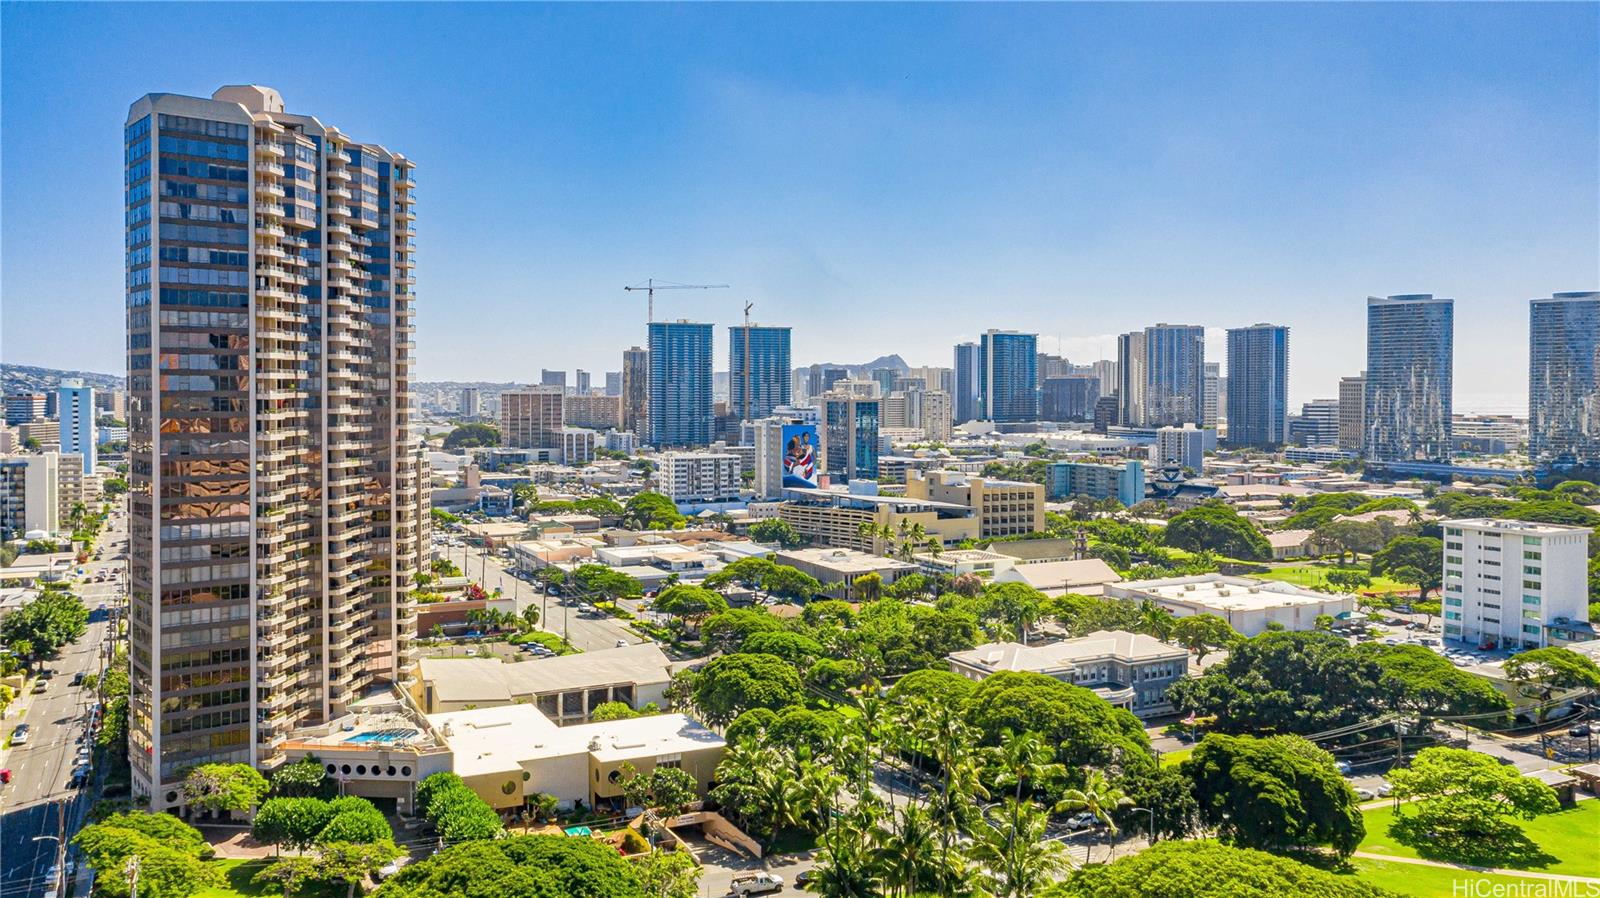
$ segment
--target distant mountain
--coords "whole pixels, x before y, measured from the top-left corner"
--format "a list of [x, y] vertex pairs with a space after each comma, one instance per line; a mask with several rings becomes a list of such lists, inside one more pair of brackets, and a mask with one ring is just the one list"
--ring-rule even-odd
[[[845, 368], [851, 373], [852, 377], [863, 377], [875, 369], [885, 368], [892, 369], [900, 373], [907, 372], [910, 368], [909, 364], [897, 353], [879, 357], [863, 364], [837, 363], [826, 362], [819, 364], [823, 367], [840, 367]], [[808, 365], [796, 370], [801, 370], [811, 367]]]
[[56, 389], [63, 379], [81, 379], [86, 385], [101, 390], [121, 390], [125, 388], [125, 376], [81, 371], [53, 369], [5, 363], [0, 363], [0, 391], [6, 394], [34, 392], [46, 392]]

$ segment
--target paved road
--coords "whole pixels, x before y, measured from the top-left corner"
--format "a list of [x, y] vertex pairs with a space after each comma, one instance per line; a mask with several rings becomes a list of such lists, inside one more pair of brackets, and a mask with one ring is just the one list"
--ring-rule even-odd
[[561, 605], [559, 598], [545, 595], [532, 583], [513, 576], [499, 557], [487, 557], [483, 551], [468, 547], [436, 546], [435, 551], [461, 567], [465, 575], [491, 593], [496, 588], [515, 601], [518, 612], [531, 605], [540, 609], [541, 627], [556, 634], [565, 634], [574, 646], [583, 651], [613, 648], [618, 642], [639, 643], [647, 640], [625, 627], [622, 622], [607, 615], [586, 617], [581, 614], [582, 608]]
[[[101, 672], [108, 658], [108, 613], [120, 600], [126, 560], [112, 560], [126, 550], [125, 516], [117, 513], [100, 539], [101, 559], [85, 565], [87, 577], [71, 586], [92, 612], [87, 634], [45, 665], [54, 672], [45, 694], [29, 695], [21, 710], [11, 710], [0, 729], [7, 737], [18, 724], [26, 722], [33, 731], [27, 744], [4, 750], [0, 766], [12, 770], [12, 781], [0, 794], [0, 898], [40, 898], [50, 885], [49, 869], [57, 864], [59, 847], [55, 837], [70, 837], [80, 826], [90, 800], [88, 790], [72, 790], [68, 785], [84, 726], [83, 717], [95, 694], [70, 684], [77, 673]], [[113, 575], [106, 582], [92, 582], [103, 570]], [[109, 605], [106, 613], [96, 610], [101, 603]], [[35, 842], [35, 836], [53, 837]]]

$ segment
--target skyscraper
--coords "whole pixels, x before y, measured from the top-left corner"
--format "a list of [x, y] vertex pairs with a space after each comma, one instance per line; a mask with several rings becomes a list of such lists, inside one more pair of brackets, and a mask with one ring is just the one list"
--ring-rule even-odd
[[1450, 453], [1453, 353], [1453, 301], [1425, 294], [1368, 298], [1367, 365], [1364, 402], [1365, 458], [1370, 462], [1448, 461]]
[[649, 406], [649, 355], [647, 350], [636, 346], [624, 351], [621, 384], [623, 430], [633, 433], [642, 440], [647, 438]]
[[714, 423], [712, 385], [712, 324], [679, 320], [674, 322], [651, 322], [648, 327], [649, 341], [649, 378], [648, 415], [651, 443], [659, 447], [696, 447], [710, 445]]
[[130, 472], [129, 751], [134, 793], [158, 810], [182, 804], [180, 778], [193, 765], [214, 762], [274, 763], [292, 727], [331, 722], [371, 688], [390, 682], [415, 654], [412, 585], [426, 545], [425, 499], [419, 490], [423, 460], [411, 424], [413, 363], [413, 165], [404, 156], [352, 138], [311, 116], [287, 113], [276, 90], [230, 85], [205, 98], [151, 93], [132, 104], [125, 128], [125, 175]]
[[1360, 452], [1364, 449], [1365, 434], [1364, 417], [1365, 373], [1361, 375], [1341, 378], [1339, 388], [1339, 425], [1338, 448], [1349, 451]]
[[1223, 402], [1220, 392], [1222, 388], [1221, 363], [1207, 362], [1203, 365], [1202, 410], [1200, 425], [1209, 428], [1217, 428]]
[[1138, 427], [1177, 426], [1186, 423], [1203, 424], [1205, 419], [1204, 328], [1199, 326], [1163, 324], [1119, 336], [1117, 369], [1120, 424]]
[[1034, 421], [1038, 419], [1037, 370], [1037, 335], [992, 329], [981, 335], [978, 347], [978, 413], [980, 418], [999, 424]]
[[588, 395], [591, 391], [591, 377], [590, 372], [580, 369], [576, 369], [575, 376], [574, 390], [575, 394], [581, 396]]
[[479, 389], [475, 387], [465, 387], [460, 390], [458, 401], [458, 411], [461, 416], [467, 418], [473, 418], [479, 416], [481, 409], [481, 394]]
[[1600, 465], [1600, 292], [1562, 293], [1530, 301], [1529, 455], [1537, 465]]
[[1287, 440], [1288, 401], [1287, 396], [1289, 331], [1287, 327], [1262, 323], [1247, 327], [1228, 329], [1226, 333], [1228, 374], [1228, 445], [1274, 448]]
[[561, 449], [561, 434], [566, 422], [564, 417], [565, 395], [559, 386], [540, 386], [504, 391], [500, 396], [501, 445], [514, 448]]
[[80, 379], [67, 379], [60, 382], [58, 404], [60, 448], [61, 454], [76, 454], [82, 456], [83, 474], [92, 474], [97, 463], [95, 391]]
[[959, 423], [975, 420], [978, 416], [978, 344], [969, 342], [956, 345], [954, 349], [954, 422]]
[[774, 408], [791, 404], [790, 359], [791, 328], [783, 326], [740, 325], [729, 327], [730, 412], [744, 420], [757, 420], [771, 415]]
[[567, 373], [563, 370], [541, 369], [541, 374], [540, 385], [559, 387], [564, 391], [567, 383]]
[[622, 395], [622, 375], [620, 371], [607, 371], [604, 376], [605, 389], [604, 392], [606, 396], [618, 396]]
[[823, 398], [820, 411], [822, 423], [820, 434], [822, 469], [835, 480], [874, 479], [878, 478], [879, 441], [881, 421], [882, 401], [878, 399], [867, 399], [836, 393]]

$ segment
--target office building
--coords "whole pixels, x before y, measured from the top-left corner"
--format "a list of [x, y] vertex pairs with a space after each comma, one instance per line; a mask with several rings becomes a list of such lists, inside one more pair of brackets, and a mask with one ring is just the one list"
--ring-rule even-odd
[[540, 386], [555, 387], [561, 389], [564, 393], [567, 383], [567, 373], [563, 370], [541, 369], [541, 373]]
[[638, 449], [637, 436], [629, 431], [619, 431], [613, 430], [604, 434], [604, 446], [608, 451], [632, 454]]
[[1574, 641], [1574, 634], [1590, 640], [1594, 633], [1588, 621], [1588, 594], [1587, 577], [1589, 528], [1499, 519], [1465, 519], [1444, 521], [1443, 631], [1445, 638], [1491, 648], [1537, 648]]
[[1453, 301], [1424, 294], [1368, 298], [1367, 357], [1363, 421], [1365, 429], [1364, 454], [1368, 462], [1445, 462], [1449, 461], [1452, 410], [1453, 336]]
[[981, 419], [1000, 424], [1035, 421], [1038, 417], [1037, 374], [1037, 335], [1010, 331], [990, 330], [981, 335], [978, 347], [978, 414]]
[[1199, 423], [1203, 428], [1217, 428], [1223, 400], [1220, 393], [1222, 382], [1220, 363], [1205, 362], [1203, 372], [1202, 403], [1202, 418]]
[[1046, 497], [1052, 501], [1069, 501], [1076, 498], [1099, 500], [1114, 498], [1126, 507], [1131, 507], [1145, 498], [1145, 479], [1143, 465], [1137, 460], [1130, 460], [1120, 465], [1086, 462], [1051, 462], [1046, 470]]
[[1499, 455], [1521, 448], [1527, 443], [1529, 431], [1525, 420], [1509, 415], [1454, 415], [1452, 423], [1452, 452]]
[[1600, 465], [1600, 292], [1562, 293], [1530, 301], [1529, 406], [1529, 458], [1539, 465]]
[[473, 387], [467, 387], [460, 390], [458, 400], [458, 414], [464, 418], [476, 418], [481, 412], [482, 407], [480, 389]]
[[60, 447], [59, 439], [60, 435], [58, 422], [45, 418], [40, 418], [17, 425], [18, 438], [24, 445], [39, 451], [59, 451]]
[[704, 447], [713, 440], [712, 351], [713, 325], [679, 320], [674, 322], [650, 322], [649, 327], [649, 377], [648, 416], [650, 443], [658, 447]]
[[60, 497], [61, 457], [54, 451], [34, 454], [0, 457], [0, 540], [23, 539], [30, 533], [41, 533], [53, 537], [64, 528]]
[[648, 436], [649, 390], [649, 355], [647, 350], [636, 346], [624, 351], [621, 375], [622, 413], [622, 428], [643, 438]]
[[949, 470], [907, 471], [904, 495], [908, 498], [966, 506], [978, 515], [980, 538], [1015, 536], [1043, 531], [1045, 523], [1045, 489], [1043, 484], [986, 478]]
[[1226, 331], [1228, 372], [1228, 416], [1227, 441], [1230, 446], [1272, 448], [1287, 441], [1289, 328], [1265, 323], [1247, 327], [1231, 328]]
[[730, 413], [744, 420], [756, 420], [769, 416], [776, 407], [791, 404], [790, 346], [791, 328], [778, 326], [740, 325], [729, 328]]
[[96, 390], [95, 397], [97, 410], [102, 414], [120, 420], [125, 420], [127, 413], [127, 402], [125, 392], [117, 389], [108, 389], [106, 390]]
[[867, 373], [867, 379], [875, 383], [878, 389], [877, 395], [884, 396], [895, 389], [895, 382], [900, 376], [898, 370], [891, 368], [875, 368]]
[[1245, 577], [1208, 573], [1203, 574], [1107, 584], [1104, 588], [1105, 597], [1140, 602], [1148, 600], [1179, 618], [1200, 614], [1212, 614], [1222, 618], [1237, 632], [1246, 637], [1253, 637], [1267, 630], [1272, 623], [1288, 631], [1308, 631], [1316, 629], [1318, 617], [1347, 615], [1355, 610], [1354, 598], [1349, 595], [1322, 593], [1281, 581], [1266, 581]]
[[942, 390], [926, 390], [913, 394], [921, 400], [921, 426], [927, 440], [935, 442], [948, 442], [952, 437], [952, 412], [951, 399], [948, 393]]
[[276, 765], [292, 728], [337, 720], [370, 691], [392, 681], [414, 652], [412, 587], [428, 540], [421, 453], [413, 427], [414, 175], [412, 162], [378, 144], [361, 143], [315, 117], [287, 112], [276, 90], [231, 85], [206, 98], [150, 93], [133, 104], [125, 126], [130, 525], [130, 689], [128, 721], [132, 792], [160, 811], [182, 804], [181, 778], [192, 766], [216, 761]]
[[1339, 425], [1338, 448], [1344, 450], [1358, 453], [1363, 450], [1365, 439], [1364, 413], [1365, 399], [1365, 373], [1361, 375], [1341, 378], [1339, 386]]
[[605, 388], [604, 392], [606, 396], [619, 397], [622, 395], [622, 373], [618, 371], [605, 372]]
[[821, 406], [821, 424], [819, 431], [821, 470], [837, 481], [877, 478], [880, 449], [881, 403], [876, 399], [864, 399], [836, 393], [824, 396]]
[[590, 373], [582, 369], [575, 369], [575, 380], [573, 392], [577, 395], [586, 396], [590, 394], [591, 390], [591, 378]]
[[1092, 426], [1093, 432], [1104, 434], [1112, 427], [1119, 426], [1120, 414], [1120, 398], [1115, 394], [1103, 395], [1095, 402]]
[[1340, 422], [1340, 402], [1333, 399], [1320, 399], [1304, 403], [1300, 414], [1290, 425], [1290, 441], [1299, 446], [1308, 447], [1337, 447]]
[[753, 490], [755, 500], [774, 500], [782, 497], [783, 459], [786, 447], [782, 435], [782, 427], [791, 421], [786, 418], [774, 416], [749, 423], [749, 441], [755, 451]]
[[656, 477], [658, 489], [677, 505], [699, 505], [738, 501], [741, 484], [741, 461], [738, 455], [730, 452], [676, 451], [663, 453], [659, 456]]
[[573, 394], [565, 397], [563, 405], [563, 423], [570, 426], [589, 428], [601, 431], [622, 428], [622, 403], [620, 397], [595, 394]]
[[924, 390], [951, 392], [949, 381], [952, 373], [951, 369], [935, 366], [910, 367], [903, 377], [922, 381]]
[[1093, 420], [1095, 403], [1100, 399], [1100, 379], [1094, 374], [1076, 373], [1042, 378], [1041, 387], [1041, 420], [1057, 422], [1087, 422]]
[[5, 424], [12, 426], [23, 424], [45, 417], [46, 411], [46, 395], [42, 393], [20, 393], [5, 396]]
[[1189, 423], [1181, 427], [1171, 426], [1157, 428], [1153, 462], [1158, 466], [1173, 464], [1199, 473], [1203, 465], [1206, 432]]
[[561, 387], [551, 385], [515, 389], [502, 392], [500, 399], [501, 445], [512, 448], [531, 449], [560, 449], [560, 431], [565, 424], [564, 411], [566, 398]]
[[1124, 708], [1145, 719], [1171, 713], [1175, 710], [1165, 694], [1171, 684], [1187, 675], [1189, 652], [1183, 647], [1166, 644], [1150, 636], [1124, 631], [1099, 630], [1085, 636], [1034, 646], [1013, 642], [986, 643], [975, 648], [951, 653], [948, 657], [951, 672], [978, 682], [1001, 672], [1024, 672], [1040, 674], [1089, 690], [1115, 707]]
[[62, 454], [75, 454], [83, 457], [85, 472], [92, 473], [97, 463], [97, 454], [95, 391], [92, 387], [85, 386], [81, 379], [62, 380], [58, 390], [59, 443]]
[[978, 393], [979, 369], [979, 348], [977, 343], [968, 342], [955, 345], [954, 351], [954, 364], [953, 368], [955, 388], [953, 398], [955, 423], [962, 423], [979, 418]]

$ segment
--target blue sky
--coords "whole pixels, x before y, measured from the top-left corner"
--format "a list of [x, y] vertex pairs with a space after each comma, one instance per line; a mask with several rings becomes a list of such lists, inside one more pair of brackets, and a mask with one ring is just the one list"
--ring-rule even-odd
[[1166, 320], [1220, 328], [1264, 321], [1290, 324], [1293, 401], [1336, 395], [1336, 378], [1362, 368], [1365, 295], [1428, 292], [1457, 299], [1457, 408], [1518, 408], [1526, 397], [1527, 299], [1600, 284], [1600, 4], [757, 5], [4, 4], [0, 134], [0, 353], [7, 361], [112, 371], [123, 367], [120, 129], [130, 102], [151, 90], [206, 95], [223, 83], [255, 82], [279, 88], [289, 106], [419, 160], [419, 363], [424, 379], [536, 380], [539, 368], [617, 369], [624, 346], [643, 340], [643, 301], [619, 288], [649, 278], [732, 284], [734, 289], [658, 296], [658, 315], [734, 323], [748, 298], [759, 321], [794, 325], [794, 361], [858, 361], [897, 351], [913, 364], [950, 364], [950, 345], [989, 327], [1030, 329], [1082, 362], [1114, 350], [1111, 334]]

